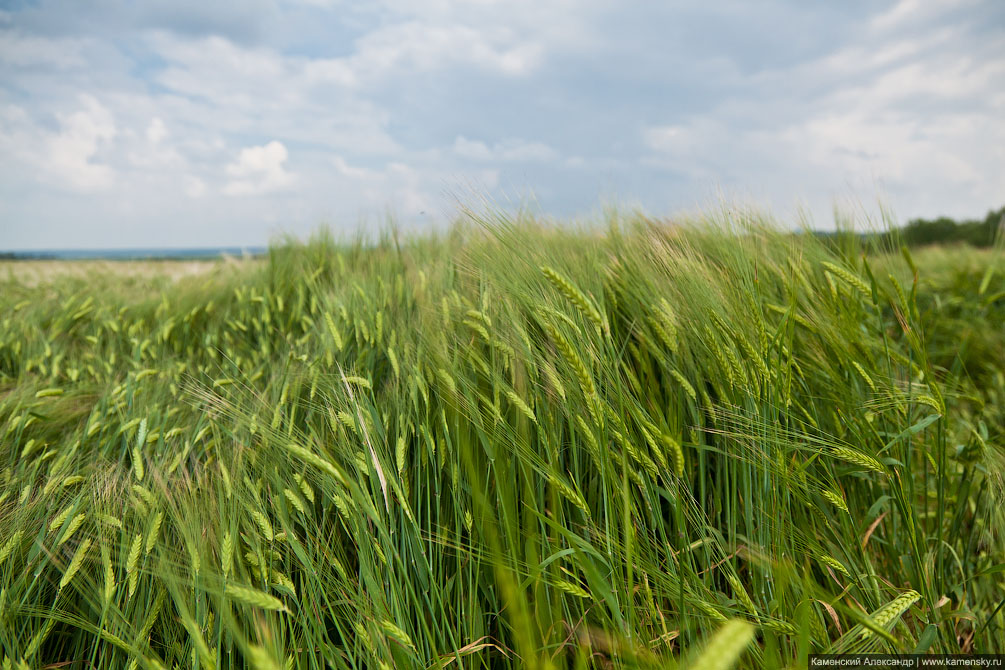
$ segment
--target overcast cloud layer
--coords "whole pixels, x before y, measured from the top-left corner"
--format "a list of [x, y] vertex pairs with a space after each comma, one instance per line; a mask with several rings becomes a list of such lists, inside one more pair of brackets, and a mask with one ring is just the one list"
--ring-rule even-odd
[[860, 200], [871, 211], [881, 196], [900, 220], [918, 216], [977, 217], [1005, 203], [1005, 7], [999, 0], [798, 2], [614, 2], [558, 0], [205, 1], [44, 0], [1, 4], [0, 17], [0, 249], [256, 245], [282, 230], [304, 235], [324, 222], [344, 231], [394, 215], [409, 229], [443, 223], [453, 215], [458, 199], [471, 203], [481, 194], [503, 204], [532, 199], [536, 211], [560, 217], [586, 215], [614, 201], [663, 215], [716, 203], [718, 197], [763, 205], [791, 224], [802, 205], [820, 227], [831, 227], [833, 203]]

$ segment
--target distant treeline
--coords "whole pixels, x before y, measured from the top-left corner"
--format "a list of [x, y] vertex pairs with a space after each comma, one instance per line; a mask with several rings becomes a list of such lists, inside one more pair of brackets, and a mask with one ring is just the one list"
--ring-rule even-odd
[[971, 220], [959, 221], [946, 217], [941, 217], [932, 220], [922, 219], [913, 219], [898, 231], [901, 241], [910, 246], [922, 246], [936, 244], [966, 243], [976, 247], [988, 247], [994, 244], [998, 235], [1005, 235], [1005, 206], [1000, 209], [989, 211], [984, 220]]

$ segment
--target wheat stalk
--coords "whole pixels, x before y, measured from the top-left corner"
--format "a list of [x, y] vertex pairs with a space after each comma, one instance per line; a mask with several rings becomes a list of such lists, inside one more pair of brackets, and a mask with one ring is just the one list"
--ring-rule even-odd
[[533, 423], [537, 424], [537, 419], [533, 411], [527, 403], [517, 394], [511, 390], [507, 389], [504, 394], [509, 398], [513, 405]]
[[2, 565], [18, 546], [24, 533], [20, 530], [16, 530], [6, 541], [0, 549], [0, 565]]
[[839, 509], [846, 513], [850, 513], [844, 498], [840, 495], [829, 490], [824, 489], [820, 491], [821, 495]]
[[75, 504], [71, 504], [58, 513], [51, 521], [48, 527], [48, 531], [52, 532], [63, 525], [63, 524], [72, 512]]
[[826, 554], [822, 554], [817, 557], [821, 562], [843, 574], [850, 577], [851, 575], [842, 563], [836, 559]]
[[405, 631], [399, 627], [394, 622], [385, 619], [381, 622], [381, 626], [387, 635], [402, 644], [414, 653], [418, 653], [414, 643]]
[[886, 470], [880, 462], [873, 458], [863, 453], [853, 449], [845, 447], [831, 447], [831, 454], [837, 458], [847, 462], [881, 474], [886, 474]]
[[687, 395], [691, 398], [692, 402], [697, 402], [697, 395], [695, 389], [690, 383], [680, 372], [672, 368], [667, 371], [681, 386]]
[[221, 547], [221, 566], [224, 577], [228, 577], [232, 567], [234, 545], [232, 536], [230, 531], [228, 530], [224, 535]]
[[576, 306], [583, 315], [594, 324], [599, 331], [608, 332], [608, 327], [598, 310], [590, 299], [562, 275], [549, 266], [541, 266], [541, 271], [552, 285]]
[[155, 516], [147, 534], [144, 551], [145, 554], [149, 555], [157, 540], [164, 517], [164, 512], [158, 512]]
[[[893, 600], [871, 616], [869, 621], [878, 628], [883, 629], [888, 627], [902, 616], [911, 606], [922, 597], [917, 591], [912, 590], [908, 590]], [[867, 638], [875, 634], [870, 628], [866, 628], [861, 634], [861, 638]]]
[[306, 515], [306, 510], [304, 504], [300, 498], [295, 492], [288, 488], [284, 489], [284, 495], [290, 504], [302, 515]]
[[757, 617], [757, 607], [738, 578], [731, 574], [727, 574], [727, 578], [737, 598], [749, 612], [752, 616]]
[[237, 601], [250, 606], [262, 609], [274, 611], [287, 611], [285, 605], [278, 599], [264, 592], [248, 587], [232, 583], [228, 583], [225, 588], [225, 594]]
[[673, 468], [674, 474], [678, 477], [682, 477], [685, 463], [683, 450], [680, 444], [670, 436], [664, 433], [660, 433], [660, 437], [663, 443], [670, 452], [673, 463]]
[[112, 565], [108, 548], [104, 545], [101, 546], [101, 554], [104, 570], [105, 584], [103, 592], [103, 601], [106, 608], [109, 605], [113, 596], [116, 587], [115, 580], [115, 573]]
[[563, 580], [558, 580], [552, 583], [556, 588], [569, 595], [579, 598], [588, 599], [592, 599], [591, 594], [580, 586], [571, 582]]
[[870, 287], [860, 278], [844, 268], [829, 262], [823, 262], [822, 265], [835, 275], [854, 288], [866, 298], [871, 298], [872, 293]]
[[85, 538], [77, 548], [70, 562], [59, 583], [60, 592], [73, 578], [79, 570], [85, 559], [92, 542], [90, 538]]
[[126, 571], [129, 581], [128, 594], [131, 598], [135, 591], [137, 583], [137, 574], [136, 569], [142, 546], [142, 535], [138, 533], [135, 536], [128, 554], [126, 564]]
[[573, 347], [561, 332], [551, 324], [546, 322], [544, 327], [558, 348], [560, 353], [573, 370], [579, 380], [581, 387], [586, 395], [592, 397], [597, 393], [591, 376], [586, 366]]
[[72, 538], [75, 532], [79, 529], [86, 519], [86, 513], [80, 513], [73, 518], [70, 522], [62, 536], [56, 544], [57, 547], [62, 545]]
[[274, 533], [273, 528], [267, 516], [263, 513], [256, 510], [249, 510], [252, 517], [258, 525], [264, 539], [268, 542], [272, 542], [274, 538]]

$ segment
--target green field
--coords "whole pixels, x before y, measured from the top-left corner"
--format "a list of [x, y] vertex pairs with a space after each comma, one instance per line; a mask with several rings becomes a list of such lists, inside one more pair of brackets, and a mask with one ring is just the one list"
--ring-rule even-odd
[[729, 219], [671, 226], [625, 217], [582, 231], [498, 215], [427, 237], [341, 244], [321, 235], [307, 243], [277, 243], [262, 262], [208, 264], [179, 274], [108, 269], [62, 272], [10, 262], [0, 283], [0, 667], [163, 668], [803, 668], [808, 653], [852, 651], [1005, 652], [1005, 252], [994, 248], [882, 249], [850, 234], [824, 238]]

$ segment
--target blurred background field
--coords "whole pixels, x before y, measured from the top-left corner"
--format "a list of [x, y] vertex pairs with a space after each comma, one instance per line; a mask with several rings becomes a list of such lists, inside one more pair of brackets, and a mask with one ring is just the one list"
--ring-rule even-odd
[[107, 278], [151, 280], [165, 278], [171, 281], [217, 271], [225, 264], [247, 265], [250, 261], [225, 261], [218, 259], [180, 261], [168, 260], [134, 260], [120, 261], [96, 260], [0, 260], [0, 278], [8, 283], [35, 287], [63, 279], [84, 280], [98, 276]]

